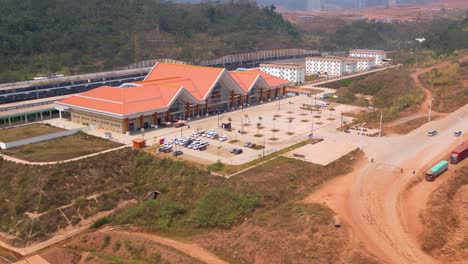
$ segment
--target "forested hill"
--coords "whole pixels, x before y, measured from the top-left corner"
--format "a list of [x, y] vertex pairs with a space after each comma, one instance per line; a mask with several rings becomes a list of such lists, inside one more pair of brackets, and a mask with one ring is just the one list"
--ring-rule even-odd
[[298, 31], [270, 7], [260, 8], [248, 1], [220, 3], [179, 4], [156, 0], [39, 0], [0, 0], [0, 82], [13, 81], [27, 79], [36, 74], [59, 71], [68, 74], [105, 70], [143, 60], [161, 57], [190, 60], [212, 58], [227, 54], [272, 48], [291, 47], [300, 43]]

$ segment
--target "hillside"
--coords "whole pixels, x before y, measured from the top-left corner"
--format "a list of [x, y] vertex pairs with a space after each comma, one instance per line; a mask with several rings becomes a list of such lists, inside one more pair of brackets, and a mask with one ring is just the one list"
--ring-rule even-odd
[[298, 41], [299, 32], [271, 8], [260, 8], [248, 2], [185, 4], [149, 0], [131, 1], [124, 0], [106, 1], [102, 0], [68, 1], [49, 0], [39, 1], [30, 0], [24, 1], [0, 0], [0, 82], [20, 80], [30, 78], [36, 74], [59, 71], [68, 74], [105, 70], [143, 60], [165, 57], [187, 60], [207, 59], [234, 53], [294, 46]]

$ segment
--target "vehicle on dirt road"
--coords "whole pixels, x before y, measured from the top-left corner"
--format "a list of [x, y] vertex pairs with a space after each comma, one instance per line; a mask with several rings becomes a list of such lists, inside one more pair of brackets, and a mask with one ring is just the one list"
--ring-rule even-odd
[[429, 135], [431, 137], [437, 135], [437, 131], [435, 130], [432, 130], [428, 131], [427, 135], [428, 133], [428, 137]]
[[468, 157], [468, 141], [466, 141], [466, 142], [461, 145], [460, 145], [452, 151], [452, 153], [450, 157], [450, 163], [452, 164], [456, 164], [460, 162], [467, 157]]
[[460, 137], [462, 135], [462, 131], [455, 131], [454, 134], [455, 137]]
[[439, 176], [443, 173], [448, 170], [448, 162], [444, 160], [442, 160], [431, 168], [426, 172], [426, 180], [429, 181], [433, 181]]

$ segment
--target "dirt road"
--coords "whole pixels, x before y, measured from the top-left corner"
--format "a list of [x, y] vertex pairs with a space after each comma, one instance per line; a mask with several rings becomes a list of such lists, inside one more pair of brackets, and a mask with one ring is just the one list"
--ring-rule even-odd
[[135, 232], [131, 232], [115, 229], [110, 228], [106, 228], [101, 230], [99, 232], [120, 234], [129, 235], [134, 237], [138, 237], [146, 239], [165, 245], [182, 252], [194, 258], [206, 263], [211, 264], [229, 264], [212, 253], [199, 246], [200, 245], [186, 243], [163, 237], [152, 234]]
[[[412, 225], [407, 221], [415, 216], [409, 212], [415, 207], [407, 202], [419, 202], [420, 199], [405, 200], [401, 198], [408, 185], [417, 177], [422, 177], [426, 169], [458, 144], [458, 139], [453, 137], [453, 131], [459, 129], [468, 130], [468, 119], [462, 120], [459, 119], [468, 116], [468, 104], [455, 112], [440, 119], [426, 124], [407, 135], [380, 139], [364, 138], [363, 150], [369, 159], [362, 163], [357, 170], [350, 174], [334, 180], [327, 184], [320, 190], [305, 199], [305, 202], [313, 202], [324, 203], [338, 213], [351, 227], [353, 234], [356, 243], [362, 243], [368, 251], [386, 263], [437, 263], [437, 260], [427, 255], [421, 250], [417, 241], [412, 235], [416, 233], [409, 229]], [[440, 134], [435, 137], [427, 137], [426, 132], [430, 129], [437, 129]], [[434, 184], [425, 182], [424, 186]], [[372, 157], [375, 162], [369, 162]]]
[[[425, 93], [425, 99], [423, 103], [421, 104], [419, 113], [425, 113], [428, 111], [429, 107], [429, 103], [433, 96], [432, 97], [432, 92], [427, 88], [423, 86], [419, 79], [419, 76], [425, 73], [429, 72], [434, 69], [441, 68], [449, 65], [452, 63], [449, 61], [445, 61], [430, 67], [426, 68], [418, 69], [414, 72], [411, 75], [411, 77], [417, 86], [422, 89]], [[460, 57], [459, 61], [462, 62], [468, 59], [468, 56], [465, 56], [461, 58]], [[433, 110], [432, 112], [435, 113], [439, 113]]]

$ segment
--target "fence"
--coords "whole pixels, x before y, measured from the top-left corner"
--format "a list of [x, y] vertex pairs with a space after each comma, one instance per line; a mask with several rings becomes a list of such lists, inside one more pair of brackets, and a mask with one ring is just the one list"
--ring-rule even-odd
[[0, 142], [0, 149], [6, 149], [10, 148], [38, 142], [45, 141], [53, 139], [67, 136], [72, 135], [82, 130], [80, 129], [74, 129], [72, 130], [68, 130], [39, 136], [25, 139], [12, 142]]

